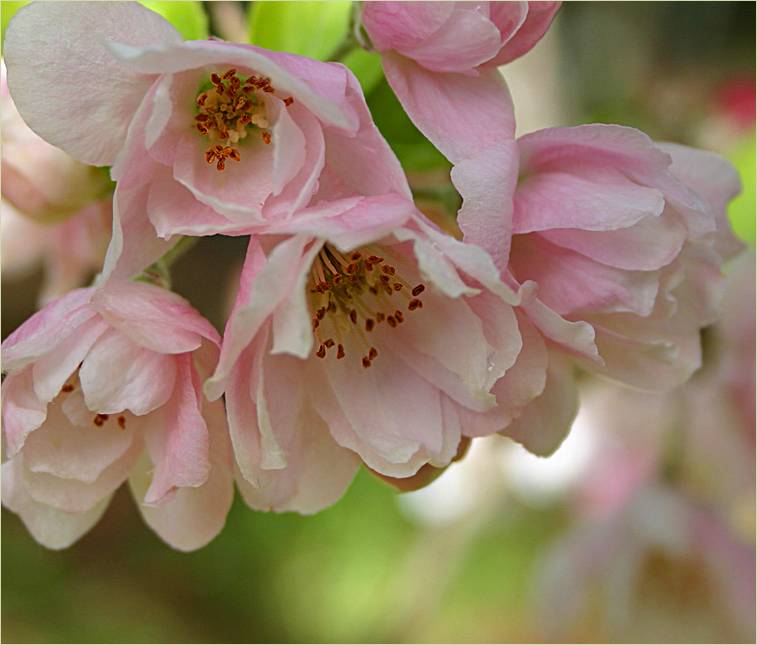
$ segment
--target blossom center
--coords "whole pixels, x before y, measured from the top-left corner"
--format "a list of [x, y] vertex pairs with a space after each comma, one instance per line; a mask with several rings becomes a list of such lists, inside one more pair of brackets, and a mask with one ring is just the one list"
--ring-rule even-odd
[[367, 369], [378, 356], [378, 350], [369, 340], [369, 336], [377, 326], [385, 322], [389, 329], [395, 329], [404, 322], [403, 304], [408, 313], [423, 308], [423, 303], [418, 297], [426, 288], [422, 282], [413, 287], [400, 276], [396, 268], [380, 255], [378, 249], [364, 248], [345, 255], [326, 243], [315, 259], [311, 269], [308, 286], [312, 316], [312, 328], [319, 346], [315, 356], [324, 359], [335, 346], [336, 359], [344, 358], [346, 353], [343, 341], [347, 334], [352, 334], [358, 338], [357, 344], [365, 349], [360, 362]]
[[[124, 430], [126, 429], [126, 417], [122, 414], [117, 416], [100, 413], [96, 413], [92, 418], [91, 423], [98, 428], [105, 426], [110, 421], [115, 422], [119, 429]], [[67, 395], [71, 393], [76, 389], [76, 385], [72, 382], [68, 382], [61, 388], [60, 395]]]
[[[230, 68], [220, 75], [216, 73], [211, 74], [210, 81], [212, 87], [200, 92], [196, 98], [198, 113], [194, 119], [196, 129], [209, 140], [210, 144], [205, 153], [205, 159], [208, 164], [215, 164], [217, 171], [224, 171], [228, 159], [238, 162], [242, 159], [237, 144], [252, 132], [258, 133], [266, 146], [272, 142], [264, 96], [276, 92], [269, 78], [252, 75], [243, 81], [236, 69]], [[282, 100], [287, 107], [293, 103], [293, 99], [289, 97]]]

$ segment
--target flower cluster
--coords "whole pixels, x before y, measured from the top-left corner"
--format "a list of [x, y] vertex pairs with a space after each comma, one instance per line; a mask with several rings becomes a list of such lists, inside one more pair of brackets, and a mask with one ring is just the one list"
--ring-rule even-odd
[[[166, 21], [137, 3], [32, 3], [11, 20], [4, 47], [10, 92], [24, 122], [41, 138], [71, 155], [76, 172], [107, 165], [114, 183], [111, 242], [93, 286], [68, 292], [32, 317], [3, 342], [3, 503], [20, 516], [37, 540], [54, 549], [69, 545], [98, 521], [113, 491], [127, 478], [146, 522], [171, 545], [184, 551], [202, 546], [221, 530], [236, 485], [248, 505], [257, 509], [314, 513], [341, 497], [361, 463], [385, 479], [413, 479], [422, 469], [446, 467], [472, 438], [502, 432], [541, 456], [556, 450], [569, 428], [577, 408], [576, 365], [633, 385], [663, 390], [687, 379], [700, 364], [699, 330], [716, 319], [721, 264], [740, 250], [725, 217], [726, 204], [740, 189], [734, 169], [716, 155], [671, 144], [657, 144], [637, 130], [607, 124], [548, 129], [516, 139], [512, 102], [499, 67], [529, 51], [548, 29], [559, 2], [369, 2], [362, 7], [362, 28], [381, 57], [386, 78], [412, 121], [453, 164], [451, 180], [463, 199], [458, 218], [462, 240], [443, 232], [416, 208], [402, 166], [374, 124], [358, 81], [345, 66], [218, 40], [184, 41]], [[185, 236], [250, 236], [237, 296], [222, 337], [184, 299], [149, 281], [151, 268]]]

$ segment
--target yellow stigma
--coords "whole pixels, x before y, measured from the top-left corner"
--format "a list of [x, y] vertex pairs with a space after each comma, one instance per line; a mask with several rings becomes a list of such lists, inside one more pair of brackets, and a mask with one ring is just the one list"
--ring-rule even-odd
[[422, 283], [412, 287], [399, 275], [395, 267], [378, 254], [378, 249], [363, 248], [346, 255], [327, 244], [320, 251], [312, 265], [308, 287], [312, 317], [312, 326], [318, 346], [316, 357], [326, 358], [331, 348], [335, 347], [336, 360], [346, 356], [343, 340], [345, 334], [355, 334], [359, 339], [358, 344], [365, 348], [365, 354], [361, 356], [361, 363], [367, 369], [379, 353], [368, 339], [368, 335], [379, 325], [385, 322], [389, 328], [396, 328], [405, 321], [400, 298], [409, 312], [422, 308], [423, 304], [418, 297], [426, 288]]
[[[213, 72], [210, 77], [211, 88], [198, 94], [196, 101], [198, 112], [194, 119], [194, 125], [201, 134], [207, 137], [211, 144], [204, 153], [207, 164], [215, 164], [217, 171], [225, 170], [227, 160], [241, 161], [241, 154], [236, 144], [247, 136], [250, 130], [259, 131], [262, 141], [270, 145], [271, 137], [265, 103], [262, 97], [264, 93], [274, 94], [275, 90], [268, 78], [252, 75], [243, 82], [235, 68], [227, 69], [222, 75]], [[282, 100], [287, 107], [293, 103], [293, 99], [289, 97]]]

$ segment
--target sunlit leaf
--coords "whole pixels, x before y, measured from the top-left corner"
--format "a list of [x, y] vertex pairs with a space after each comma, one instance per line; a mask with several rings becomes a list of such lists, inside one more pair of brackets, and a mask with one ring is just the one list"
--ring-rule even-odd
[[361, 84], [364, 94], [370, 93], [379, 83], [383, 76], [380, 57], [377, 53], [370, 53], [362, 49], [355, 48], [339, 61], [346, 65], [355, 75]]
[[189, 1], [163, 1], [141, 0], [141, 4], [159, 14], [174, 26], [186, 40], [197, 40], [206, 39], [209, 33], [208, 19], [201, 2]]
[[288, 1], [280, 2], [262, 1], [253, 3], [249, 15], [250, 37], [253, 44], [270, 49], [284, 51], [326, 61], [333, 54], [348, 35], [353, 2], [341, 1], [317, 1], [294, 2]]
[[747, 137], [727, 155], [739, 172], [742, 182], [742, 193], [729, 205], [729, 215], [736, 234], [744, 241], [754, 246], [755, 242], [755, 216], [756, 200], [755, 177], [757, 170], [755, 139], [754, 133]]
[[1, 24], [1, 36], [3, 40], [7, 26], [11, 19], [21, 7], [22, 7], [29, 3], [25, 1], [4, 1], [2, 4], [2, 11], [0, 12]]

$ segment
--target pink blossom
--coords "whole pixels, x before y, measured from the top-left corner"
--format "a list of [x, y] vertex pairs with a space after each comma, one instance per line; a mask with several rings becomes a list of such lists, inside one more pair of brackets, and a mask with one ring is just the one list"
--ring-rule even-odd
[[244, 45], [213, 41], [184, 41], [165, 20], [136, 3], [35, 3], [19, 11], [7, 30], [5, 52], [11, 91], [22, 116], [39, 135], [85, 163], [113, 165], [112, 176], [117, 182], [113, 237], [103, 275], [130, 276], [157, 260], [180, 235], [240, 234], [288, 218], [311, 202], [357, 195], [410, 194], [399, 163], [373, 125], [358, 82], [345, 67]]
[[363, 5], [362, 23], [375, 48], [381, 53], [385, 76], [406, 111], [415, 124], [454, 165], [452, 180], [464, 201], [458, 216], [460, 227], [467, 239], [488, 250], [500, 268], [505, 268], [510, 231], [505, 220], [510, 216], [506, 211], [517, 161], [513, 139], [515, 128], [512, 102], [503, 78], [496, 68], [528, 52], [545, 33], [559, 7], [560, 2], [368, 2]]
[[94, 203], [62, 222], [46, 224], [39, 223], [21, 214], [3, 199], [0, 203], [0, 222], [2, 249], [2, 272], [11, 279], [23, 275], [41, 264], [44, 268], [45, 277], [38, 301], [43, 305], [52, 300], [83, 284], [101, 268], [110, 236], [111, 229], [112, 207], [110, 199]]
[[604, 365], [582, 363], [595, 371], [647, 390], [670, 387], [685, 381], [701, 363], [699, 329], [716, 320], [722, 288], [721, 264], [742, 248], [732, 233], [725, 212], [726, 205], [740, 190], [738, 176], [730, 164], [714, 154], [672, 144], [656, 144], [640, 131], [618, 126], [590, 125], [571, 128], [546, 129], [519, 138], [520, 177], [513, 201], [513, 236], [509, 267], [517, 281], [531, 280], [538, 284], [538, 299], [566, 319], [588, 321], [595, 330], [597, 347]]
[[100, 269], [110, 235], [111, 217], [110, 183], [103, 171], [80, 163], [36, 135], [24, 122], [15, 107], [8, 91], [5, 64], [0, 62], [0, 114], [3, 137], [2, 156], [2, 201], [0, 207], [0, 220], [2, 228], [2, 269], [9, 276], [22, 274], [42, 263], [45, 268], [45, 280], [40, 297], [42, 304], [82, 284], [86, 279]]
[[2, 343], [3, 370], [8, 373], [2, 385], [4, 455], [2, 501], [8, 509], [18, 514], [38, 541], [49, 548], [66, 548], [93, 526], [101, 516], [114, 492], [127, 478], [145, 520], [166, 542], [183, 551], [201, 547], [221, 530], [233, 495], [228, 442], [221, 403], [203, 403], [199, 380], [212, 369], [217, 355], [218, 333], [179, 296], [145, 283], [110, 282], [105, 290], [77, 289], [41, 309]]
[[34, 220], [45, 223], [59, 222], [79, 212], [96, 201], [102, 200], [110, 190], [110, 183], [105, 172], [96, 168], [79, 162], [35, 134], [22, 119], [15, 106], [8, 89], [5, 63], [0, 61], [0, 119], [3, 136], [2, 157], [2, 196], [16, 211]]
[[[346, 488], [361, 460], [374, 471], [390, 477], [411, 477], [425, 464], [444, 467], [453, 459], [470, 420], [487, 415], [486, 432], [502, 431], [528, 402], [542, 391], [545, 381], [544, 342], [531, 323], [514, 309], [531, 295], [528, 288], [517, 294], [500, 281], [492, 259], [479, 248], [458, 241], [438, 230], [402, 198], [370, 197], [309, 209], [271, 231], [287, 234], [278, 243], [266, 237], [251, 239], [236, 304], [226, 327], [220, 361], [205, 390], [213, 400], [225, 391], [230, 431], [239, 470], [237, 483], [249, 505], [257, 508], [314, 512], [336, 500]], [[527, 435], [522, 439], [527, 445], [544, 439]], [[572, 332], [583, 324], [562, 322]]]

